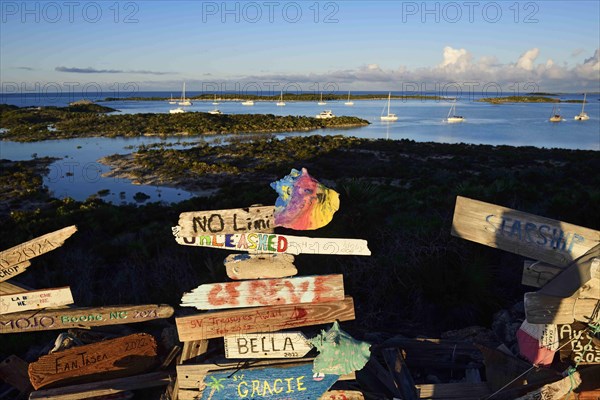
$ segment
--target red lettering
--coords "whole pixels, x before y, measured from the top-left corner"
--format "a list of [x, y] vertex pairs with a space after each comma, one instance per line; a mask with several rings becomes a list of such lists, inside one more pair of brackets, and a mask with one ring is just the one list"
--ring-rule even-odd
[[237, 289], [241, 282], [230, 282], [232, 283], [220, 284], [215, 284], [213, 288], [209, 291], [208, 296], [208, 303], [214, 306], [231, 305], [238, 305], [240, 293]]
[[328, 276], [319, 276], [315, 278], [314, 285], [314, 302], [320, 302], [335, 301], [340, 299], [335, 296], [336, 291], [327, 283], [331, 280], [336, 280], [338, 277], [335, 275], [330, 275]]
[[[257, 280], [255, 281], [249, 281], [250, 288], [247, 300], [248, 304], [258, 303], [263, 305], [274, 304], [281, 304], [282, 302], [280, 298], [276, 298], [277, 291], [278, 291], [276, 287], [278, 280], [271, 280], [268, 284], [261, 281]], [[276, 299], [275, 303], [266, 301], [268, 299]]]
[[309, 287], [309, 281], [304, 281], [300, 283], [299, 287], [294, 286], [293, 282], [286, 280], [284, 284], [287, 289], [289, 290], [290, 294], [290, 303], [300, 303], [303, 295], [308, 291]]
[[215, 246], [220, 247], [224, 246], [224, 243], [218, 243], [218, 236], [216, 235], [212, 235], [212, 245]]
[[283, 253], [287, 250], [288, 246], [288, 242], [286, 238], [282, 236], [279, 236], [277, 240], [277, 252], [282, 253]]

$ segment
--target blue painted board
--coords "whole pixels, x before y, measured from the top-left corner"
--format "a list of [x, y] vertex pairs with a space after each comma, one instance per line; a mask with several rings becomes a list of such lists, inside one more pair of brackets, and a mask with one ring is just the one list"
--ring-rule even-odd
[[297, 400], [312, 400], [319, 399], [338, 379], [340, 375], [324, 375], [314, 376], [312, 363], [299, 364], [287, 367], [266, 367], [251, 369], [243, 369], [232, 373], [232, 371], [208, 373], [204, 380], [206, 387], [202, 394], [202, 400], [208, 400], [225, 399], [229, 400], [246, 399]]

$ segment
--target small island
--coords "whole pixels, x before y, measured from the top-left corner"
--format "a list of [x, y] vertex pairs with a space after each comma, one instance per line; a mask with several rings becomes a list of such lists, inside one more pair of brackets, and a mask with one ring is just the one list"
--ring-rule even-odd
[[545, 96], [535, 94], [531, 94], [523, 96], [511, 96], [501, 97], [483, 98], [476, 101], [494, 104], [517, 103], [559, 103], [563, 102], [568, 103], [583, 103], [583, 100], [562, 100]]

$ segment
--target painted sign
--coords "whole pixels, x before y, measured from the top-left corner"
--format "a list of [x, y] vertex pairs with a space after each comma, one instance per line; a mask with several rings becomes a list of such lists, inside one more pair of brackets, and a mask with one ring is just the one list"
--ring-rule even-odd
[[343, 375], [360, 370], [364, 367], [369, 360], [371, 355], [369, 343], [357, 340], [339, 327], [339, 323], [335, 321], [332, 327], [327, 331], [322, 330], [320, 334], [308, 341], [316, 347], [319, 354], [315, 359], [313, 369], [314, 373]]
[[275, 226], [273, 214], [275, 206], [257, 206], [251, 207], [235, 209], [205, 211], [185, 212], [180, 214], [178, 223], [180, 236], [185, 237], [192, 237], [207, 234], [230, 234], [252, 232], [271, 232]]
[[86, 345], [75, 347], [40, 357], [37, 361], [29, 364], [28, 371], [32, 385], [37, 389], [51, 385], [63, 385], [69, 383], [78, 383], [102, 380], [136, 374], [146, 371], [156, 363], [157, 351], [157, 343], [153, 336], [145, 333], [139, 333], [123, 337]]
[[0, 295], [0, 315], [18, 312], [51, 307], [55, 307], [67, 305], [74, 303], [71, 291], [69, 287], [29, 291], [25, 291], [7, 295]]
[[556, 352], [559, 346], [558, 340], [557, 325], [553, 324], [531, 324], [524, 320], [516, 335], [519, 348], [519, 353], [533, 364], [537, 365], [546, 366], [552, 364]]
[[336, 375], [313, 375], [311, 363], [300, 365], [256, 368], [222, 372], [209, 372], [204, 380], [201, 400], [220, 399], [268, 399], [277, 400], [300, 399], [319, 399], [340, 377]]
[[321, 228], [331, 221], [335, 212], [340, 208], [339, 194], [335, 191], [326, 187], [308, 174], [306, 169], [302, 168], [301, 172], [293, 168], [289, 175], [278, 181], [271, 183], [271, 187], [276, 190], [279, 195], [276, 201], [274, 216], [276, 225], [297, 230], [309, 230]]
[[248, 307], [271, 305], [314, 303], [343, 300], [344, 296], [343, 275], [338, 274], [334, 275], [312, 276], [288, 278], [238, 281], [224, 283], [204, 284], [190, 292], [183, 294], [181, 306], [194, 307], [203, 310]]
[[573, 260], [581, 256], [600, 242], [600, 232], [590, 229], [543, 217], [538, 216], [499, 206], [458, 196], [456, 202], [451, 235], [511, 252], [558, 266], [566, 266]]
[[600, 364], [600, 339], [594, 337], [587, 325], [580, 322], [576, 322], [570, 325], [560, 325], [558, 329], [558, 337], [560, 345], [560, 350], [559, 352], [561, 361], [570, 361], [579, 364]]
[[245, 334], [224, 336], [225, 354], [226, 358], [231, 359], [266, 358], [301, 358], [307, 354], [313, 347], [301, 332], [277, 332], [273, 333]]
[[0, 252], [0, 282], [8, 279], [23, 272], [30, 264], [26, 262], [33, 258], [62, 246], [65, 240], [77, 231], [77, 227], [73, 225], [44, 235], [21, 244], [4, 251]]
[[303, 326], [331, 323], [337, 320], [343, 321], [355, 319], [353, 301], [350, 296], [341, 301], [292, 305], [267, 306], [206, 313], [176, 318], [176, 323], [180, 341], [184, 342], [194, 340], [215, 338], [233, 334], [240, 334], [262, 332], [271, 332]]
[[576, 320], [586, 322], [590, 320], [590, 317], [598, 303], [597, 299], [585, 299], [573, 297], [566, 298], [562, 298], [540, 294], [538, 291], [524, 294], [524, 301], [526, 318], [527, 322], [534, 324], [568, 324], [572, 323]]
[[131, 305], [129, 306], [114, 306], [91, 308], [71, 308], [42, 310], [34, 313], [30, 312], [16, 313], [0, 316], [0, 333], [14, 333], [45, 330], [51, 330], [109, 325], [134, 323], [169, 317], [173, 316], [174, 310], [170, 305]]
[[294, 259], [293, 255], [281, 253], [261, 254], [245, 254], [232, 254], [227, 257], [224, 262], [228, 277], [233, 280], [252, 279], [279, 278], [293, 276], [297, 274], [297, 270], [293, 263]]
[[356, 239], [314, 238], [262, 233], [250, 233], [246, 234], [204, 235], [192, 237], [183, 237], [175, 235], [177, 243], [182, 245], [197, 246], [229, 250], [244, 251], [255, 253], [269, 253], [308, 254], [353, 255], [371, 255], [370, 251], [366, 240]]

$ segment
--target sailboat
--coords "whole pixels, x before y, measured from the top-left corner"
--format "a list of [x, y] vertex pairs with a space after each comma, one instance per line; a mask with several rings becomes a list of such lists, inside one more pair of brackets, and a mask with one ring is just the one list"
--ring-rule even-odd
[[215, 105], [221, 104], [217, 101], [216, 93], [214, 96], [214, 100], [212, 104]]
[[586, 100], [586, 93], [584, 93], [584, 97], [582, 105], [582, 109], [580, 113], [574, 117], [574, 119], [579, 121], [588, 120], [590, 118], [588, 114], [584, 112], [584, 108]]
[[281, 90], [281, 93], [279, 102], [276, 103], [277, 106], [285, 106], [286, 104], [287, 103], [283, 102], [283, 95]]
[[325, 105], [326, 103], [325, 101], [324, 103], [322, 96], [322, 91], [320, 94], [320, 102], [319, 100], [318, 105]]
[[169, 110], [169, 113], [172, 114], [184, 113], [186, 112], [183, 108], [179, 107], [178, 108]]
[[554, 106], [553, 105], [553, 110], [552, 115], [549, 119], [550, 122], [562, 122], [563, 120], [562, 116], [560, 114], [560, 110], [558, 107]]
[[250, 99], [249, 100], [243, 101], [241, 104], [245, 106], [254, 106], [254, 101]]
[[454, 114], [456, 113], [456, 102], [454, 101], [448, 113], [446, 120], [447, 123], [456, 123], [463, 122], [465, 117]]
[[347, 102], [343, 103], [348, 106], [353, 106], [354, 104], [354, 102], [350, 101], [350, 91], [348, 91], [348, 98]]
[[185, 96], [185, 81], [183, 84], [182, 96], [181, 101], [178, 102], [178, 104], [184, 106], [188, 106], [192, 105], [192, 102], [188, 99]]
[[173, 99], [172, 92], [171, 95], [170, 99], [168, 103], [171, 104], [176, 104], [177, 102]]
[[391, 91], [388, 95], [387, 110], [387, 115], [383, 115], [383, 111], [382, 110], [382, 114], [380, 117], [381, 121], [393, 122], [398, 120], [398, 118], [396, 114], [390, 113]]
[[208, 112], [210, 114], [217, 115], [221, 115], [222, 113], [221, 111], [216, 108], [215, 109]]

